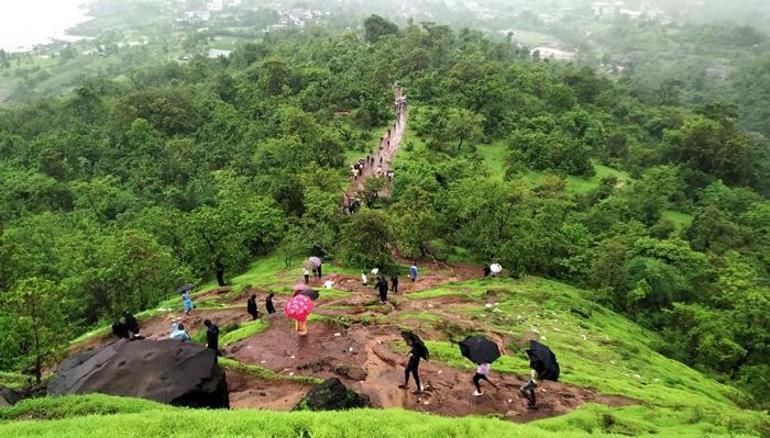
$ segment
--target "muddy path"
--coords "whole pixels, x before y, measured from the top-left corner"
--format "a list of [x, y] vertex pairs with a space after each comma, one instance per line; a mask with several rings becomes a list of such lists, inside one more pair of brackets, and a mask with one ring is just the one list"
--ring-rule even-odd
[[426, 390], [423, 394], [414, 394], [415, 382], [407, 390], [397, 387], [403, 382], [406, 356], [395, 351], [392, 346], [402, 342], [398, 330], [391, 326], [366, 326], [356, 325], [349, 328], [323, 322], [311, 323], [308, 338], [302, 338], [294, 335], [289, 324], [277, 319], [276, 324], [258, 336], [244, 340], [225, 349], [225, 354], [245, 363], [262, 366], [285, 376], [301, 374], [325, 378], [338, 377], [350, 388], [368, 396], [375, 406], [385, 408], [401, 408], [446, 416], [497, 415], [512, 421], [522, 422], [563, 414], [589, 402], [618, 406], [633, 404], [633, 400], [612, 396], [601, 395], [592, 390], [554, 382], [543, 382], [538, 390], [539, 410], [531, 411], [526, 408], [526, 401], [519, 395], [518, 388], [526, 382], [525, 377], [493, 372], [490, 377], [498, 386], [498, 390], [487, 385], [483, 396], [473, 397], [472, 370], [459, 370], [437, 362], [421, 362], [420, 375]]
[[[369, 159], [356, 175], [355, 171], [351, 177], [351, 184], [349, 188], [346, 192], [346, 196], [351, 198], [356, 198], [363, 189], [367, 179], [378, 176], [387, 177], [389, 171], [393, 170], [393, 162], [396, 154], [400, 148], [407, 123], [408, 115], [405, 95], [404, 90], [401, 86], [394, 87], [395, 107], [395, 122], [386, 131], [380, 139], [377, 150], [372, 154], [368, 155]], [[391, 189], [387, 187], [380, 192], [380, 196], [387, 196]]]
[[265, 409], [283, 411], [288, 411], [298, 404], [305, 394], [310, 390], [311, 386], [299, 383], [282, 380], [266, 380], [238, 370], [228, 369], [226, 373], [231, 409]]

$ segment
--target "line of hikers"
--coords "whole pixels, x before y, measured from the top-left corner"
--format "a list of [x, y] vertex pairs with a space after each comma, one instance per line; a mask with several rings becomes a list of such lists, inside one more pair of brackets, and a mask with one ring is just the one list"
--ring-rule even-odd
[[[421, 394], [427, 389], [421, 382], [419, 374], [419, 367], [421, 360], [429, 360], [430, 353], [427, 347], [421, 339], [413, 333], [404, 330], [401, 334], [409, 350], [407, 354], [408, 359], [404, 371], [404, 383], [398, 386], [402, 389], [408, 389], [410, 375], [414, 379], [416, 387], [414, 394]], [[558, 379], [558, 373], [555, 377], [549, 375], [542, 362], [530, 360], [530, 377], [526, 383], [520, 387], [519, 391], [527, 401], [527, 409], [532, 410], [538, 409], [536, 398], [536, 390], [541, 374], [544, 379], [554, 380]], [[471, 379], [474, 389], [473, 396], [478, 397], [484, 395], [480, 383], [484, 381], [499, 391], [499, 387], [489, 379], [491, 368], [491, 363], [481, 361]]]

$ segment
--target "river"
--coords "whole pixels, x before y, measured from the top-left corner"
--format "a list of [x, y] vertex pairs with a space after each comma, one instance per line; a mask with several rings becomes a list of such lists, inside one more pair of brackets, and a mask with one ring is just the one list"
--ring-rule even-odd
[[71, 40], [76, 39], [66, 34], [67, 29], [88, 20], [87, 11], [83, 6], [89, 0], [0, 0], [0, 48], [9, 51], [21, 51], [31, 49], [34, 45], [49, 43], [52, 39]]

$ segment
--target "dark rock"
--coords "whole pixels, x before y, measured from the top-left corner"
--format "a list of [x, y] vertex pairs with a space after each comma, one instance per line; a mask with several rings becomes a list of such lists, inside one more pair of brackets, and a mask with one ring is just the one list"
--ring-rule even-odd
[[338, 378], [331, 378], [320, 384], [313, 387], [295, 407], [295, 410], [328, 411], [329, 410], [344, 410], [358, 408], [370, 407], [371, 403], [368, 397], [357, 393], [348, 389]]
[[220, 408], [229, 408], [228, 390], [224, 371], [217, 363], [215, 352], [199, 345], [171, 340], [154, 341], [150, 340], [127, 341], [122, 340], [98, 350], [88, 350], [70, 357], [60, 365], [48, 386], [48, 394], [55, 395], [96, 393], [143, 398], [173, 405], [193, 407]]
[[357, 366], [339, 365], [334, 368], [334, 373], [339, 375], [344, 376], [356, 381], [365, 381], [369, 374], [363, 369]]
[[13, 405], [17, 403], [21, 400], [21, 395], [15, 391], [9, 388], [0, 385], [0, 407], [5, 407]]

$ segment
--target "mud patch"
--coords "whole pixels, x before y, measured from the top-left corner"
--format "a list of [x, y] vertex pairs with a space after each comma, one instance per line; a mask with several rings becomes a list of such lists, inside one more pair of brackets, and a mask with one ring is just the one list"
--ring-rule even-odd
[[337, 377], [353, 390], [369, 396], [374, 406], [385, 408], [400, 408], [446, 416], [491, 415], [501, 416], [511, 421], [522, 422], [564, 414], [588, 402], [600, 403], [612, 406], [624, 406], [636, 402], [622, 397], [601, 395], [590, 389], [552, 382], [543, 382], [538, 389], [538, 411], [527, 410], [526, 401], [519, 393], [519, 389], [526, 381], [526, 377], [492, 372], [490, 377], [498, 386], [497, 390], [487, 384], [481, 397], [473, 396], [474, 388], [471, 381], [473, 372], [455, 369], [441, 363], [421, 362], [420, 375], [426, 390], [423, 394], [413, 394], [416, 385], [411, 380], [409, 389], [405, 390], [398, 387], [404, 380], [406, 356], [395, 352], [389, 346], [390, 342], [400, 342], [399, 330], [394, 327], [377, 326], [371, 327], [355, 326], [345, 329], [322, 323], [310, 324], [308, 338], [297, 337], [287, 323], [278, 323], [255, 338], [245, 340], [226, 349], [226, 353], [241, 362], [256, 364], [285, 375], [311, 375], [322, 378]]
[[284, 411], [291, 410], [312, 387], [308, 385], [280, 380], [264, 380], [242, 371], [227, 369], [226, 374], [228, 385], [231, 409], [266, 409]]

